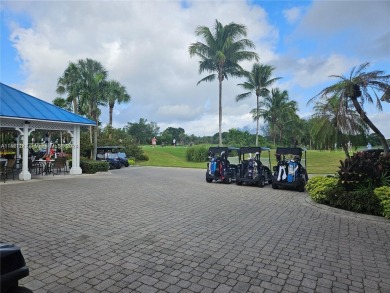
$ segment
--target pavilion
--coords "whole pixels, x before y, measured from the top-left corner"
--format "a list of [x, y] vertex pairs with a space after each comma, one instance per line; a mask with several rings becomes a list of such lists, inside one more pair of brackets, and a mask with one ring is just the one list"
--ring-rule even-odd
[[31, 174], [28, 169], [28, 161], [29, 135], [34, 131], [39, 129], [52, 131], [54, 130], [65, 131], [69, 133], [72, 139], [72, 166], [69, 173], [73, 175], [78, 175], [83, 173], [80, 167], [80, 127], [87, 126], [96, 126], [95, 122], [91, 120], [63, 109], [4, 84], [0, 82], [0, 128], [14, 129], [22, 140], [21, 144], [17, 145], [22, 151], [21, 157], [23, 162], [21, 171], [19, 175], [19, 180], [31, 180]]

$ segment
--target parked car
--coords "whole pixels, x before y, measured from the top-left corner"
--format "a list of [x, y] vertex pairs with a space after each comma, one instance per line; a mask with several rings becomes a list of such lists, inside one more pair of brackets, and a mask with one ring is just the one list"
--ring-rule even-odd
[[128, 159], [125, 153], [123, 152], [119, 152], [117, 153], [120, 160], [123, 166], [128, 167], [129, 165]]
[[[265, 184], [272, 183], [271, 161], [270, 156], [270, 149], [262, 147], [241, 147], [239, 150], [239, 163], [237, 167], [236, 185], [242, 185], [243, 183], [256, 185], [264, 188]], [[261, 152], [266, 152], [264, 151], [268, 151], [268, 166], [262, 163], [261, 158]]]
[[21, 252], [20, 248], [12, 244], [0, 243], [0, 261], [1, 265], [0, 276], [0, 292], [9, 293], [32, 293], [32, 291], [24, 287], [20, 287], [18, 284], [19, 280], [29, 275], [29, 270], [26, 265], [25, 260]]
[[[277, 147], [275, 156], [276, 154], [277, 165], [273, 167], [274, 174], [272, 180], [272, 187], [276, 189], [281, 187], [284, 188], [296, 189], [302, 192], [305, 190], [305, 186], [308, 180], [307, 170], [306, 165], [306, 150], [301, 148], [295, 148]], [[302, 157], [303, 152], [305, 157], [304, 161], [305, 166], [301, 165]]]
[[100, 160], [105, 161], [109, 163], [109, 169], [119, 169], [122, 167], [122, 163], [119, 158], [118, 154], [114, 153], [105, 153], [103, 154], [97, 154], [97, 160]]
[[238, 148], [224, 147], [210, 147], [208, 152], [210, 161], [207, 164], [206, 178], [206, 182], [210, 183], [214, 181], [220, 181], [224, 183], [230, 183], [236, 180], [237, 165], [230, 163], [228, 159], [233, 153], [238, 153], [239, 149]]

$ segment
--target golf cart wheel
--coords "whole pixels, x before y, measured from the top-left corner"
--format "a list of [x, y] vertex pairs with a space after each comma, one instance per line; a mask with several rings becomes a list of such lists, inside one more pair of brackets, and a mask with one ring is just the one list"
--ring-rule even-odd
[[209, 178], [206, 178], [206, 182], [208, 183], [212, 183], [213, 179]]
[[238, 180], [236, 181], [236, 185], [242, 185], [244, 183]]
[[299, 187], [297, 188], [299, 192], [304, 192], [305, 190], [305, 185], [299, 185], [301, 186], [297, 186]]
[[277, 184], [272, 184], [272, 188], [274, 189], [278, 189], [279, 188]]
[[226, 184], [230, 184], [232, 182], [232, 178], [229, 176], [228, 176], [224, 178], [224, 183]]
[[27, 288], [19, 286], [15, 287], [13, 287], [6, 291], [8, 293], [33, 293], [33, 291]]
[[258, 182], [258, 186], [261, 187], [261, 188], [265, 186], [265, 181], [264, 176], [261, 176], [260, 180]]

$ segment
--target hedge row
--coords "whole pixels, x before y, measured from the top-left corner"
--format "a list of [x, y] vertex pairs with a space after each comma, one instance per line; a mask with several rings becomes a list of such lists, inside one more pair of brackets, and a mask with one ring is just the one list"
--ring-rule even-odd
[[346, 191], [340, 183], [339, 179], [335, 177], [329, 177], [317, 176], [310, 179], [306, 185], [306, 189], [313, 200], [319, 203], [324, 204], [343, 209], [361, 213], [383, 216], [390, 219], [390, 187], [386, 186], [378, 187], [373, 189], [370, 185], [362, 186], [352, 191]]
[[203, 145], [199, 145], [201, 146], [197, 146], [189, 147], [186, 151], [186, 160], [192, 162], [206, 162], [208, 159], [208, 150], [209, 148]]
[[89, 174], [93, 174], [97, 172], [104, 172], [109, 170], [109, 163], [104, 161], [98, 161], [87, 159], [81, 159], [80, 162], [80, 166], [82, 170], [83, 173]]

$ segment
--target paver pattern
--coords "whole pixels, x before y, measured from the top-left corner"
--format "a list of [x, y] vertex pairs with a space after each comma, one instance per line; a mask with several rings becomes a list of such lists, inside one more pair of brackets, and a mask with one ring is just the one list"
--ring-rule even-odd
[[0, 240], [20, 245], [30, 270], [30, 276], [21, 280], [21, 284], [36, 292], [283, 292], [390, 292], [390, 221], [383, 218], [352, 213], [314, 204], [305, 193], [288, 190], [273, 190], [269, 184], [264, 188], [205, 182], [205, 170], [144, 167], [132, 167], [113, 171], [109, 174], [101, 174], [74, 176], [66, 175], [64, 179], [26, 182], [0, 185], [1, 201], [1, 223]]

